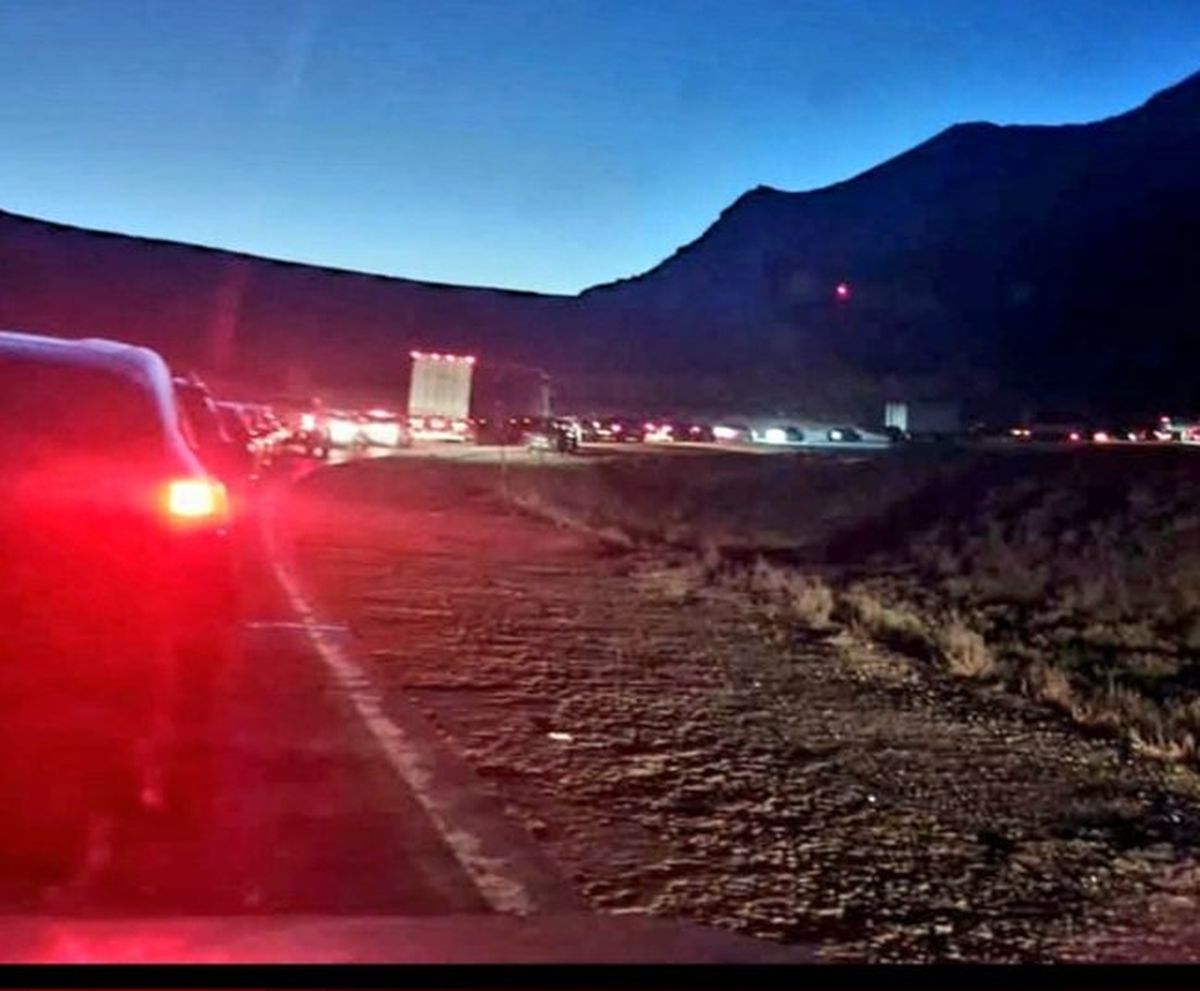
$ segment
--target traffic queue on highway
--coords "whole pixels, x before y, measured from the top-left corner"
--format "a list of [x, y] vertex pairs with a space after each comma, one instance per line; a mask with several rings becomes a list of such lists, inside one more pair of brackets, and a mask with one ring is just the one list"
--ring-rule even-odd
[[[576, 453], [585, 445], [656, 445], [707, 444], [784, 449], [794, 447], [880, 447], [915, 438], [893, 430], [870, 430], [846, 423], [822, 423], [761, 419], [616, 416], [574, 416], [468, 417], [410, 416], [381, 406], [328, 408], [319, 400], [285, 413], [263, 403], [216, 398], [195, 376], [175, 379], [177, 395], [195, 425], [196, 441], [216, 468], [235, 478], [255, 479], [284, 456], [294, 455], [324, 460], [336, 452], [347, 457], [398, 450], [429, 442], [511, 446], [539, 452]], [[1200, 445], [1200, 420], [1163, 416], [1154, 421], [1122, 423], [1034, 420], [1011, 427], [967, 426], [957, 436], [963, 442], [1065, 446], [1180, 443]]]

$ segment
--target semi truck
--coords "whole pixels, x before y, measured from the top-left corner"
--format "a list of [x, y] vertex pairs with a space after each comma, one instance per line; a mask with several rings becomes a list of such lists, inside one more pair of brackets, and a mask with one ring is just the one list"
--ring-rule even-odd
[[412, 366], [407, 413], [410, 431], [413, 439], [455, 441], [462, 442], [469, 440], [472, 383], [475, 361], [475, 356], [413, 350], [411, 354]]
[[890, 401], [885, 404], [884, 419], [885, 431], [895, 438], [937, 439], [957, 436], [963, 433], [962, 409], [957, 401]]

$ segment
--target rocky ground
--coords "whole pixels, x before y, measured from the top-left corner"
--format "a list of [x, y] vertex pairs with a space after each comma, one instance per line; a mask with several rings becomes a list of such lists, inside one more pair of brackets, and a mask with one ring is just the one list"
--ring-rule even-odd
[[1200, 838], [1200, 808], [1191, 771], [1139, 758], [1112, 739], [1084, 734], [1067, 720], [994, 687], [962, 683], [936, 668], [871, 645], [835, 623], [817, 632], [782, 623], [732, 576], [707, 574], [696, 554], [624, 548], [511, 511], [477, 469], [380, 460], [319, 472], [295, 488], [285, 511], [302, 575], [329, 614], [353, 627], [382, 685], [415, 701], [598, 909], [686, 917], [790, 943], [819, 940], [831, 958], [881, 960], [1025, 960], [1138, 956], [1130, 947], [1147, 940], [1145, 905], [1157, 904], [1166, 928], [1191, 890], [1190, 853]]

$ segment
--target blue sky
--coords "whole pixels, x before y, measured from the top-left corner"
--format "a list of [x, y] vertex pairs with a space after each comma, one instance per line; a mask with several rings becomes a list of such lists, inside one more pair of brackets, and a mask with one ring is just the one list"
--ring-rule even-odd
[[760, 183], [787, 189], [810, 189], [850, 176], [960, 120], [1049, 123], [1088, 120], [1120, 112], [1200, 67], [1200, 0], [787, 0], [201, 0], [81, 1], [0, 0], [0, 208], [70, 223], [416, 278], [567, 292], [646, 269], [698, 234], [741, 192]]

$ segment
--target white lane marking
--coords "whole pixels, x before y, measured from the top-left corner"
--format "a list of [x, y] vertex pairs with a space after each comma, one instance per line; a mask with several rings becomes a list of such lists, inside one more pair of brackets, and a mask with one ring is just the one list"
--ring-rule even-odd
[[385, 714], [381, 694], [365, 671], [330, 633], [340, 629], [319, 623], [294, 578], [281, 563], [272, 526], [269, 521], [264, 528], [272, 570], [301, 621], [294, 625], [305, 632], [317, 653], [346, 694], [365, 727], [377, 743], [393, 769], [416, 797], [483, 898], [496, 912], [526, 916], [535, 910], [534, 900], [525, 885], [509, 873], [503, 859], [488, 854], [479, 836], [455, 823], [450, 810], [437, 794], [434, 775], [402, 728]]
[[334, 633], [347, 634], [351, 631], [347, 625], [310, 623], [291, 621], [247, 621], [242, 624], [245, 629], [254, 630], [275, 630], [306, 631], [314, 629], [324, 633]]

